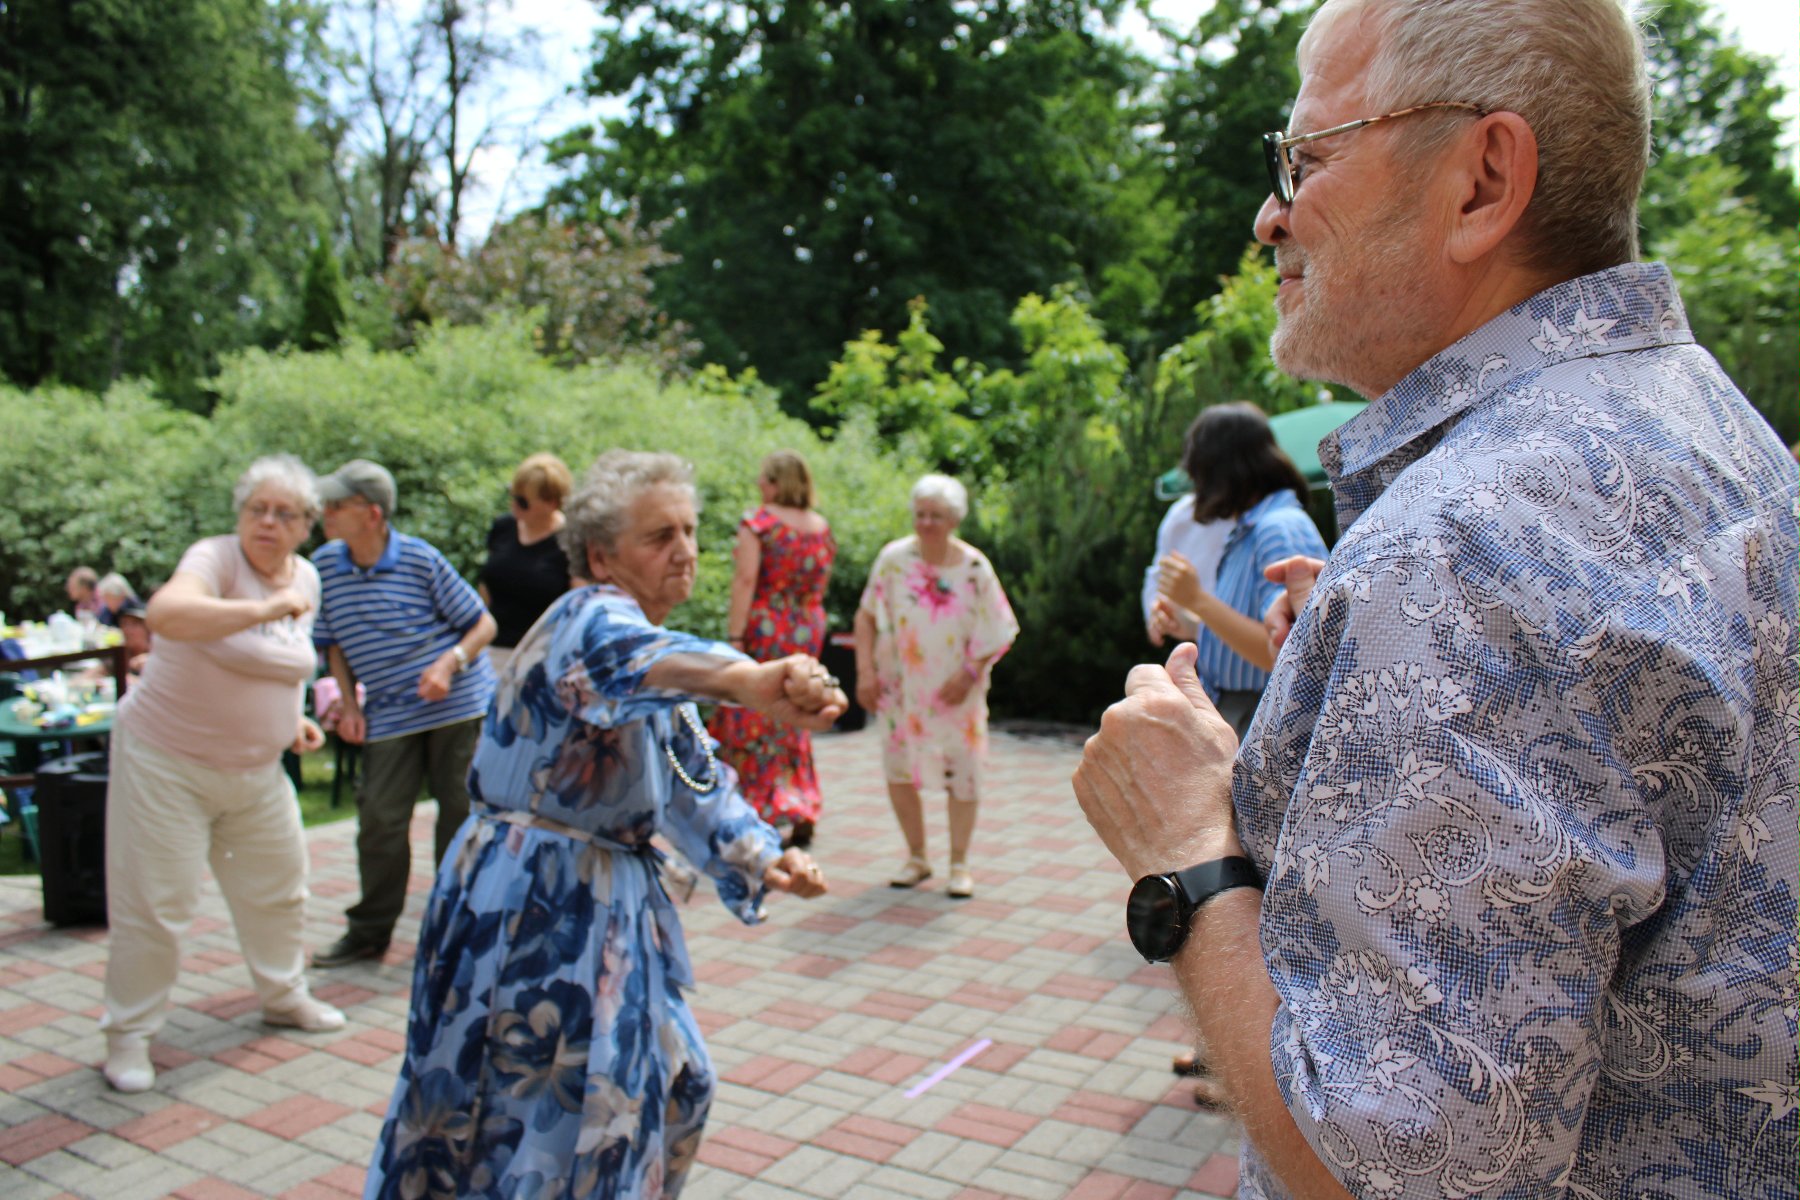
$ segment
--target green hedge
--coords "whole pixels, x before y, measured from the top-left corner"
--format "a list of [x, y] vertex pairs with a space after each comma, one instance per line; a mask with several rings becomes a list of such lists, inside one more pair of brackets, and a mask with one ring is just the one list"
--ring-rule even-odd
[[504, 507], [511, 471], [529, 453], [551, 449], [580, 474], [600, 451], [615, 446], [674, 451], [695, 463], [702, 500], [700, 582], [693, 600], [671, 618], [684, 628], [722, 633], [734, 523], [757, 500], [754, 483], [761, 456], [782, 446], [799, 450], [812, 463], [841, 551], [829, 598], [835, 629], [847, 629], [866, 571], [882, 544], [908, 529], [907, 489], [918, 468], [903, 456], [880, 451], [868, 422], [851, 422], [829, 442], [781, 412], [771, 389], [715, 370], [672, 383], [634, 366], [553, 367], [534, 353], [529, 320], [504, 316], [485, 326], [432, 331], [410, 352], [377, 351], [358, 345], [322, 354], [246, 352], [228, 360], [213, 385], [222, 398], [210, 422], [166, 409], [137, 385], [116, 386], [102, 398], [71, 390], [0, 391], [0, 421], [10, 432], [0, 451], [0, 605], [12, 617], [38, 617], [64, 604], [61, 581], [75, 564], [120, 570], [143, 591], [166, 577], [192, 540], [231, 529], [230, 486], [245, 465], [261, 453], [292, 452], [323, 473], [352, 457], [375, 458], [394, 472], [399, 493], [395, 525], [436, 545], [471, 579], [484, 557], [486, 531]]

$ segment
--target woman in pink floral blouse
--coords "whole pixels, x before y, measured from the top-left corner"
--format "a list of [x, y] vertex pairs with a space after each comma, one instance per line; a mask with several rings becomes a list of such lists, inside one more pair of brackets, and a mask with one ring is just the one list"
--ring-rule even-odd
[[946, 787], [949, 798], [950, 870], [946, 894], [960, 899], [974, 895], [967, 853], [975, 822], [987, 742], [987, 692], [990, 668], [1015, 640], [1019, 627], [992, 567], [982, 552], [953, 535], [967, 512], [967, 492], [959, 482], [944, 475], [926, 475], [911, 489], [914, 534], [886, 545], [873, 565], [855, 620], [858, 701], [878, 719], [890, 798], [910, 856], [891, 883], [894, 887], [913, 888], [932, 876], [920, 790], [928, 785]]

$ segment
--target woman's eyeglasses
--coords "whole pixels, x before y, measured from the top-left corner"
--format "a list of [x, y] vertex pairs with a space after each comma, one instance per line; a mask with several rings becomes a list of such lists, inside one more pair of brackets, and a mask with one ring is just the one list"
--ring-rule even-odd
[[283, 507], [272, 506], [260, 503], [247, 504], [241, 512], [253, 522], [259, 522], [270, 517], [282, 525], [291, 525], [306, 519], [308, 514]]
[[510, 495], [510, 501], [512, 506], [523, 509], [529, 507], [530, 501], [528, 497], [523, 494], [513, 491]]

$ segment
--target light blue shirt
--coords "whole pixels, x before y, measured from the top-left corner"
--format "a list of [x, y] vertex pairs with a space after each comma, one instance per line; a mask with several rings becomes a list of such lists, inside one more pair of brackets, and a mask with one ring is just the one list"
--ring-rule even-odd
[[357, 567], [343, 541], [328, 542], [311, 556], [320, 574], [323, 600], [312, 634], [317, 646], [339, 645], [355, 677], [365, 690], [363, 705], [370, 742], [401, 736], [483, 716], [493, 695], [496, 677], [485, 653], [478, 654], [467, 668], [454, 675], [449, 695], [440, 701], [425, 701], [416, 694], [422, 672], [465, 636], [486, 611], [477, 593], [433, 546], [422, 540], [392, 530], [381, 558], [370, 568]]
[[[1665, 268], [1636, 263], [1577, 279], [1531, 297], [1420, 367], [1323, 445], [1345, 532], [1279, 660], [1234, 771], [1234, 800], [1243, 844], [1268, 875], [1261, 942], [1281, 1003], [1271, 1034], [1273, 1071], [1299, 1129], [1352, 1193], [1362, 1197], [1565, 1196], [1793, 1197], [1796, 1126], [1796, 756], [1800, 746], [1796, 509], [1800, 480], [1791, 454], [1692, 337]], [[1247, 1151], [1242, 1196], [1281, 1195], [1270, 1171]]]
[[[1284, 489], [1264, 497], [1239, 517], [1227, 537], [1213, 590], [1215, 596], [1236, 611], [1260, 622], [1269, 605], [1284, 591], [1283, 585], [1270, 582], [1262, 575], [1265, 567], [1297, 554], [1323, 560], [1328, 552], [1316, 527], [1292, 490]], [[1202, 625], [1197, 638], [1197, 672], [1209, 695], [1216, 700], [1220, 691], [1262, 691], [1270, 675], [1236, 653], [1209, 627]]]

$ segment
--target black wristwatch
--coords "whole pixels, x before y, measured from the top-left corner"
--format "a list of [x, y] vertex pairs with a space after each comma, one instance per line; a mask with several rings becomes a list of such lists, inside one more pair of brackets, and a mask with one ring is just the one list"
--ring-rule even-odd
[[1151, 963], [1167, 962], [1177, 954], [1187, 938], [1194, 913], [1215, 894], [1242, 887], [1263, 889], [1263, 878], [1249, 859], [1234, 856], [1208, 861], [1174, 873], [1144, 876], [1135, 883], [1129, 896], [1126, 921], [1128, 933], [1135, 948]]

